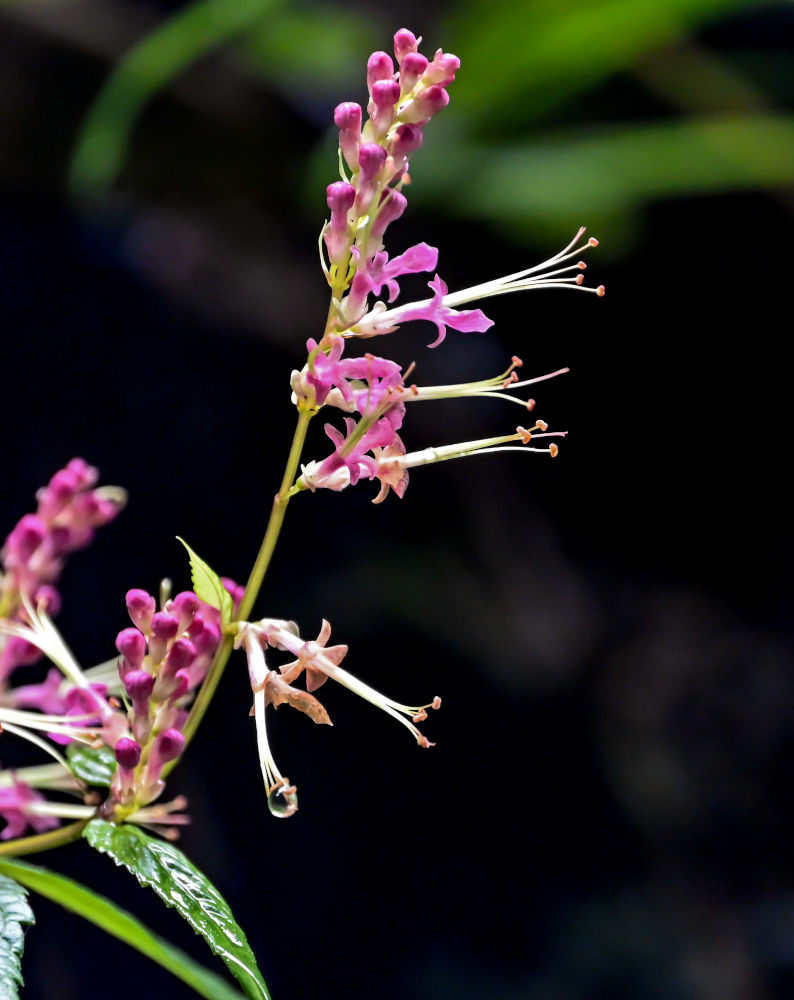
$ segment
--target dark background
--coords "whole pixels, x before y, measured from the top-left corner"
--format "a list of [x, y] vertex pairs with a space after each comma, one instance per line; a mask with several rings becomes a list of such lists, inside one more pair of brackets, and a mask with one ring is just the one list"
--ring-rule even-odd
[[[0, 6], [0, 304], [5, 351], [2, 515], [8, 531], [52, 472], [78, 453], [131, 493], [129, 509], [66, 569], [60, 627], [83, 664], [106, 660], [124, 620], [127, 588], [189, 583], [180, 533], [217, 569], [244, 581], [259, 543], [292, 434], [288, 379], [328, 308], [315, 248], [336, 161], [327, 127], [336, 102], [364, 98], [364, 60], [403, 23], [463, 59], [450, 106], [427, 130], [404, 218], [388, 232], [392, 254], [422, 239], [441, 248], [439, 271], [453, 290], [551, 255], [583, 221], [601, 238], [587, 280], [608, 285], [606, 299], [553, 292], [504, 297], [483, 306], [497, 324], [486, 336], [455, 334], [429, 352], [430, 327], [407, 328], [373, 346], [431, 384], [493, 375], [517, 352], [532, 375], [569, 365], [572, 373], [536, 388], [537, 414], [570, 433], [557, 460], [502, 454], [415, 471], [405, 498], [371, 506], [372, 485], [295, 499], [258, 607], [261, 614], [296, 619], [307, 637], [328, 617], [352, 672], [401, 701], [445, 700], [423, 728], [438, 746], [426, 753], [386, 716], [329, 683], [321, 692], [333, 730], [285, 711], [272, 716], [271, 739], [280, 769], [299, 785], [301, 811], [285, 823], [268, 814], [257, 763], [246, 664], [238, 655], [170, 790], [188, 795], [193, 822], [180, 845], [222, 890], [249, 937], [275, 1000], [311, 997], [530, 1000], [784, 1000], [794, 987], [794, 875], [790, 786], [794, 754], [787, 420], [794, 148], [790, 110], [794, 8], [789, 4], [649, 3], [599, 38], [620, 3], [540, 3], [401, 8], [284, 5], [185, 69], [148, 101], [121, 96], [108, 118], [131, 123], [117, 173], [98, 150], [68, 184], [70, 158], [87, 111], [119, 58], [182, 4], [76, 0]], [[36, 927], [26, 936], [25, 997], [70, 1000], [100, 991], [119, 997], [192, 995], [163, 970], [38, 898]], [[210, 965], [204, 944], [126, 874], [79, 843], [34, 860], [85, 880]], [[410, 407], [404, 430], [409, 450], [502, 432], [516, 416], [485, 400]], [[609, 62], [610, 40], [643, 36], [631, 56]], [[308, 457], [326, 454], [319, 425]]]

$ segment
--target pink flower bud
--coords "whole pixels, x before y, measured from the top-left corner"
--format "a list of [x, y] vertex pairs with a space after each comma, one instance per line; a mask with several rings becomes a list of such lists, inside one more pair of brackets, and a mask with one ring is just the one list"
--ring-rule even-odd
[[128, 672], [124, 679], [124, 685], [132, 703], [135, 716], [148, 717], [149, 702], [154, 685], [156, 679], [145, 669]]
[[6, 545], [8, 549], [8, 555], [12, 557], [14, 562], [25, 564], [42, 543], [47, 533], [47, 527], [38, 515], [29, 514], [22, 517], [7, 539]]
[[401, 64], [400, 75], [401, 90], [404, 95], [410, 93], [416, 84], [428, 68], [428, 61], [425, 56], [417, 52], [408, 52], [405, 56]]
[[419, 126], [405, 123], [397, 128], [391, 141], [391, 152], [396, 165], [402, 160], [421, 147], [423, 140], [423, 132]]
[[369, 142], [361, 145], [359, 152], [359, 165], [361, 172], [361, 178], [360, 183], [372, 183], [376, 178], [386, 158], [387, 154], [385, 149], [376, 143]]
[[394, 67], [392, 59], [387, 53], [380, 51], [376, 51], [369, 57], [367, 65], [367, 86], [371, 95], [373, 86], [376, 82], [387, 79], [393, 79], [394, 75]]
[[395, 118], [395, 107], [400, 98], [400, 84], [390, 79], [376, 82], [372, 89], [372, 98], [368, 107], [370, 113], [372, 126], [376, 137], [381, 138], [386, 135]]
[[55, 473], [47, 486], [36, 495], [39, 502], [39, 514], [49, 520], [55, 517], [69, 502], [73, 500], [81, 486], [81, 479], [77, 472], [70, 470], [68, 467]]
[[142, 589], [131, 589], [126, 596], [126, 605], [133, 623], [146, 635], [150, 634], [152, 618], [156, 604], [154, 598]]
[[168, 676], [173, 676], [178, 671], [185, 669], [190, 666], [197, 654], [195, 645], [188, 639], [180, 638], [173, 645], [167, 655], [164, 667], [164, 673]]
[[434, 58], [423, 75], [423, 83], [430, 85], [440, 85], [445, 86], [454, 81], [457, 71], [460, 67], [460, 59], [453, 54], [445, 53], [440, 48], [436, 53]]
[[168, 643], [175, 638], [179, 630], [179, 623], [177, 617], [166, 612], [158, 612], [153, 615], [151, 625], [151, 636], [149, 640], [149, 654], [154, 662], [160, 662], [166, 654]]
[[179, 624], [179, 633], [186, 631], [192, 622], [200, 606], [200, 602], [197, 596], [191, 591], [186, 591], [178, 594], [168, 603], [167, 608], [169, 612], [177, 617]]
[[115, 757], [120, 768], [129, 771], [134, 770], [137, 766], [141, 757], [141, 747], [135, 740], [125, 737], [117, 742], [115, 749]]
[[402, 62], [408, 53], [415, 53], [418, 47], [419, 41], [415, 35], [408, 29], [402, 28], [395, 33], [394, 40], [394, 52], [398, 63], [402, 68]]
[[449, 95], [444, 88], [438, 85], [433, 85], [421, 91], [408, 106], [403, 109], [400, 114], [400, 120], [409, 123], [424, 123], [449, 103]]
[[190, 690], [190, 674], [185, 670], [178, 670], [174, 677], [176, 684], [174, 689], [169, 696], [168, 702], [173, 703], [185, 695]]
[[340, 181], [328, 185], [327, 192], [327, 202], [331, 212], [330, 224], [323, 234], [331, 263], [340, 264], [346, 257], [349, 249], [350, 237], [348, 230], [348, 212], [352, 208], [356, 194], [355, 188], [350, 184]]
[[78, 489], [87, 489], [95, 486], [98, 480], [98, 470], [90, 465], [83, 459], [78, 457], [73, 459], [67, 464], [66, 469], [70, 474], [76, 477]]
[[376, 192], [381, 169], [385, 162], [387, 155], [386, 150], [377, 143], [362, 143], [359, 150], [359, 157], [360, 175], [355, 210], [358, 215], [363, 215], [368, 212]]
[[160, 733], [156, 738], [153, 754], [153, 758], [156, 757], [164, 764], [179, 757], [185, 745], [185, 737], [178, 729], [170, 728]]
[[119, 632], [116, 641], [116, 648], [122, 656], [125, 662], [119, 667], [122, 678], [131, 671], [136, 671], [140, 670], [146, 651], [146, 641], [141, 632], [135, 628], [127, 628]]
[[214, 653], [221, 640], [221, 630], [215, 623], [204, 622], [202, 630], [195, 632], [191, 632], [191, 639], [198, 655], [204, 655], [208, 653]]
[[358, 169], [358, 151], [361, 139], [362, 109], [359, 105], [353, 102], [344, 102], [335, 108], [334, 119], [335, 123], [339, 129], [339, 145], [345, 160], [349, 168], [354, 171]]

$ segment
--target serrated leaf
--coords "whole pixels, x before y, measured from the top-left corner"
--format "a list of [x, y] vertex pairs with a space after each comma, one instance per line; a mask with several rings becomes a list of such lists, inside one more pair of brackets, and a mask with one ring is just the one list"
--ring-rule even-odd
[[108, 787], [111, 783], [116, 770], [117, 764], [113, 750], [107, 746], [96, 748], [76, 743], [70, 743], [67, 748], [67, 757], [70, 768], [74, 776], [92, 786]]
[[[152, 932], [136, 918], [121, 908], [117, 903], [70, 879], [49, 870], [18, 860], [0, 857], [0, 872], [66, 909], [77, 914], [159, 964], [187, 984], [199, 995], [207, 1000], [243, 1000], [242, 995], [215, 974]], [[1, 1000], [15, 1000], [17, 992], [0, 992]], [[86, 995], [100, 994], [97, 989], [87, 989]], [[5, 985], [0, 978], [0, 990]]]
[[205, 562], [201, 559], [183, 539], [178, 537], [178, 541], [185, 547], [189, 555], [193, 588], [199, 599], [220, 611], [222, 626], [232, 621], [234, 612], [234, 604], [232, 596], [223, 584], [218, 574]]
[[181, 851], [172, 844], [153, 838], [140, 829], [131, 825], [117, 826], [102, 820], [93, 820], [86, 828], [83, 835], [94, 848], [112, 858], [116, 864], [127, 868], [142, 885], [151, 887], [167, 905], [175, 908], [197, 933], [204, 937], [212, 951], [221, 958], [252, 1000], [269, 1000], [268, 991], [244, 933], [235, 920], [227, 903], [209, 879], [194, 866]]
[[34, 924], [35, 918], [27, 900], [27, 891], [13, 879], [0, 875], [0, 996], [5, 1000], [17, 1000], [19, 987], [23, 985], [21, 970], [21, 958], [24, 947], [24, 924]]

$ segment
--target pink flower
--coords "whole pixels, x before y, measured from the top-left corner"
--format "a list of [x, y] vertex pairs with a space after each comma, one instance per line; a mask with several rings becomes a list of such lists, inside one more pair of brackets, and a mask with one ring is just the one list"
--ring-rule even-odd
[[36, 792], [26, 784], [13, 776], [13, 784], [9, 787], [0, 787], [0, 815], [7, 824], [0, 837], [3, 841], [21, 837], [30, 826], [35, 833], [41, 833], [58, 827], [60, 822], [57, 817], [50, 815], [38, 815], [30, 810], [33, 805], [46, 802], [43, 796]]
[[[37, 492], [37, 513], [24, 515], [8, 536], [0, 554], [5, 572], [0, 578], [0, 618], [24, 621], [21, 605], [24, 597], [53, 615], [59, 610], [60, 597], [53, 584], [59, 579], [67, 554], [89, 545], [97, 528], [114, 519], [126, 503], [126, 493], [117, 487], [96, 487], [99, 472], [81, 459], [75, 458], [63, 469], [55, 473], [48, 484]], [[37, 661], [41, 657], [33, 655], [27, 644], [0, 640], [0, 682], [17, 666]]]
[[382, 287], [386, 285], [389, 290], [389, 302], [395, 301], [399, 293], [399, 286], [395, 279], [404, 275], [426, 271], [431, 271], [437, 266], [438, 251], [424, 242], [410, 248], [400, 255], [390, 260], [385, 252], [377, 253], [366, 270], [371, 283], [372, 294], [380, 295]]
[[372, 336], [393, 332], [400, 324], [414, 320], [426, 320], [435, 324], [438, 331], [438, 338], [427, 346], [436, 347], [445, 339], [447, 327], [463, 332], [484, 332], [492, 326], [493, 322], [480, 310], [456, 310], [446, 305], [444, 300], [448, 292], [447, 284], [437, 275], [427, 284], [434, 292], [433, 298], [383, 311], [375, 308], [355, 325], [354, 332], [362, 336]]

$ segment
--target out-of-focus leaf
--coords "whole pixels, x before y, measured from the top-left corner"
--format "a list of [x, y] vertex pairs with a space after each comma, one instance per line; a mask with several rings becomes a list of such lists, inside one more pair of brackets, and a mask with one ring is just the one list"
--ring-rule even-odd
[[98, 748], [93, 748], [82, 744], [72, 743], [67, 746], [67, 756], [71, 771], [78, 778], [90, 785], [106, 787], [110, 785], [116, 770], [116, 762], [113, 750], [109, 747], [104, 745]]
[[321, 114], [326, 115], [329, 107], [344, 99], [362, 101], [366, 95], [364, 66], [367, 53], [386, 45], [370, 12], [365, 13], [336, 4], [303, 2], [291, 4], [264, 23], [254, 25], [237, 46], [240, 55], [249, 66], [268, 80], [275, 83], [296, 102], [308, 111], [305, 101], [318, 101]]
[[21, 971], [21, 958], [24, 947], [24, 924], [34, 924], [35, 919], [27, 899], [27, 891], [13, 879], [0, 875], [0, 996], [6, 1000], [18, 1000], [18, 989], [23, 983]]
[[84, 835], [92, 847], [112, 858], [116, 864], [127, 868], [142, 885], [151, 887], [166, 904], [175, 908], [197, 933], [204, 937], [212, 951], [221, 958], [252, 1000], [269, 1000], [269, 994], [245, 935], [235, 920], [227, 903], [212, 883], [173, 845], [149, 836], [143, 830], [129, 825], [117, 826], [101, 820], [94, 820], [86, 828]]
[[131, 130], [144, 104], [169, 82], [209, 51], [231, 40], [271, 13], [282, 0], [197, 0], [167, 21], [156, 31], [138, 43], [114, 69], [88, 113], [77, 141], [70, 168], [70, 187], [77, 194], [100, 192], [112, 185], [123, 163]]
[[[153, 933], [138, 920], [115, 903], [70, 879], [48, 870], [22, 861], [0, 858], [0, 873], [11, 878], [70, 911], [79, 915], [158, 963], [186, 983], [207, 1000], [242, 1000], [242, 996], [219, 977]], [[86, 990], [86, 996], [96, 991]]]
[[789, 184], [794, 173], [794, 117], [768, 116], [725, 116], [660, 122], [656, 124], [602, 129], [588, 136], [548, 135], [520, 145], [483, 147], [452, 137], [438, 149], [422, 150], [421, 183], [416, 185], [416, 195], [448, 202], [456, 214], [501, 223], [555, 221], [574, 228], [595, 211], [602, 215], [636, 209], [641, 203], [671, 196], [699, 194]]
[[462, 58], [462, 69], [454, 85], [454, 98], [474, 120], [493, 123], [501, 131], [506, 123], [538, 117], [611, 73], [630, 68], [644, 52], [667, 44], [690, 33], [694, 28], [724, 13], [757, 5], [759, 0], [572, 0], [472, 0], [457, 13], [442, 44]]

